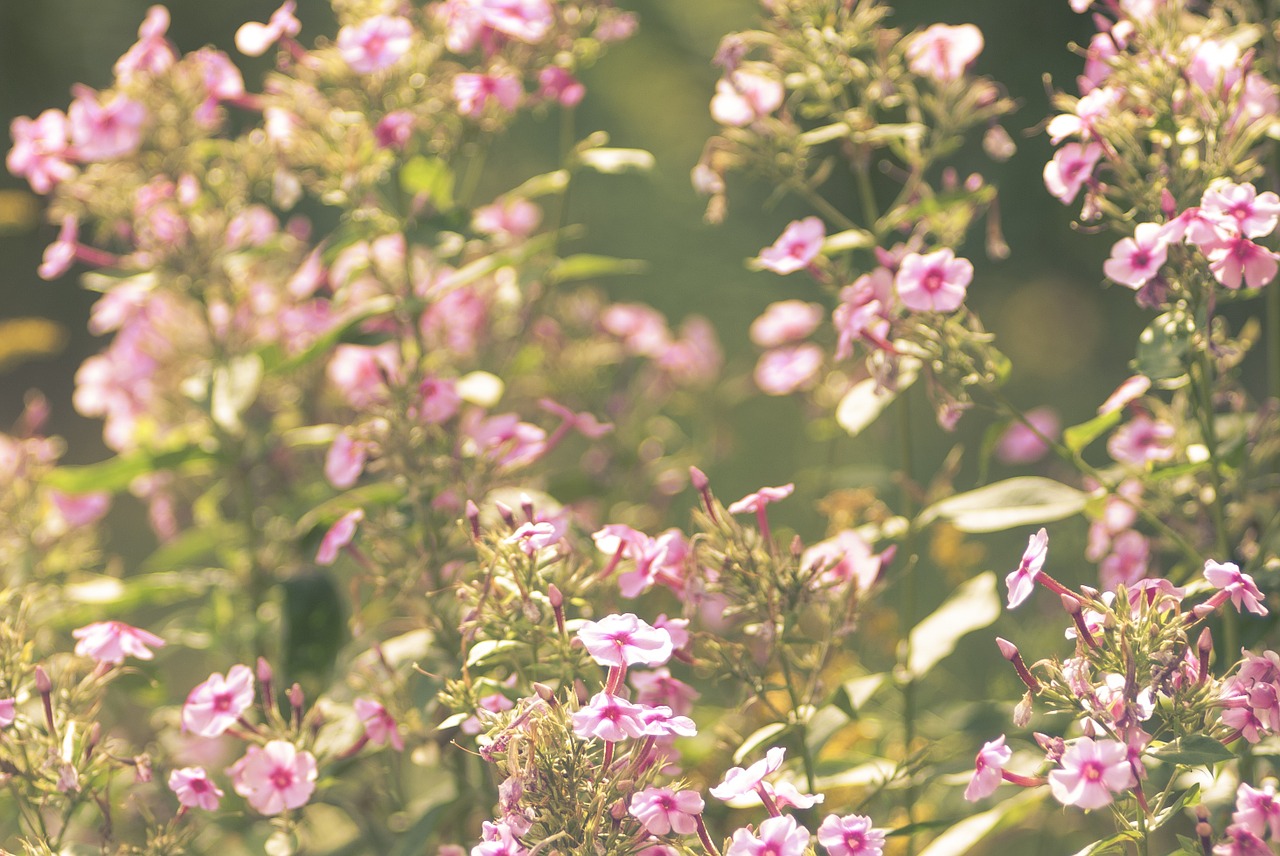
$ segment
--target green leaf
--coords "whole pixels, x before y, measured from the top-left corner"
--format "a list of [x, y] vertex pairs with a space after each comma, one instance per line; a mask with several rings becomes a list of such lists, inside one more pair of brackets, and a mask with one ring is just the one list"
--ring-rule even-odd
[[641, 149], [597, 147], [577, 151], [578, 162], [583, 166], [604, 174], [616, 174], [632, 171], [646, 172], [652, 170], [656, 163], [654, 156], [650, 152]]
[[919, 856], [963, 856], [989, 835], [1004, 828], [1018, 824], [1047, 794], [1046, 788], [1028, 789], [1017, 796], [1002, 801], [990, 810], [961, 821], [933, 840], [924, 850], [920, 851]]
[[1124, 830], [1113, 835], [1095, 842], [1078, 851], [1074, 856], [1097, 856], [1122, 849], [1129, 843], [1140, 839], [1140, 833], [1135, 830]]
[[919, 521], [923, 526], [937, 519], [944, 520], [964, 532], [973, 533], [995, 532], [1023, 526], [1059, 520], [1083, 512], [1090, 496], [1085, 492], [1045, 477], [1016, 477], [944, 499], [921, 511]]
[[1219, 741], [1204, 735], [1187, 735], [1171, 742], [1150, 753], [1163, 761], [1188, 766], [1211, 766], [1217, 763], [1234, 759], [1236, 755]]
[[185, 530], [175, 538], [164, 543], [149, 555], [138, 568], [142, 573], [147, 574], [191, 566], [221, 548], [235, 547], [243, 541], [243, 531], [238, 525], [222, 522], [216, 524], [197, 527]]
[[548, 173], [535, 176], [527, 180], [506, 195], [512, 197], [531, 199], [543, 196], [562, 193], [570, 184], [570, 174], [568, 170], [561, 169]]
[[850, 229], [828, 236], [822, 243], [822, 252], [827, 255], [858, 249], [864, 249], [876, 246], [876, 238], [871, 232], [860, 229]]
[[1137, 372], [1145, 375], [1155, 381], [1163, 381], [1165, 387], [1179, 385], [1186, 377], [1187, 356], [1192, 346], [1192, 340], [1196, 327], [1194, 319], [1184, 313], [1174, 311], [1160, 315], [1140, 334], [1132, 367]]
[[263, 375], [264, 365], [262, 358], [254, 353], [233, 359], [229, 364], [219, 366], [213, 371], [211, 399], [211, 417], [217, 425], [233, 435], [239, 435], [243, 429], [241, 417], [257, 397]]
[[898, 769], [897, 765], [886, 759], [875, 759], [832, 775], [820, 776], [815, 779], [815, 787], [817, 792], [843, 787], [868, 787], [882, 784], [891, 780]]
[[383, 482], [356, 487], [328, 500], [313, 508], [299, 519], [295, 530], [300, 536], [321, 525], [330, 525], [344, 514], [358, 508], [380, 507], [394, 504], [403, 498], [405, 489], [395, 484]]
[[551, 269], [548, 274], [549, 281], [556, 283], [578, 281], [607, 276], [638, 274], [646, 269], [647, 263], [642, 260], [624, 259], [601, 255], [579, 254], [560, 259]]
[[847, 705], [846, 712], [855, 717], [862, 708], [886, 682], [886, 673], [877, 673], [859, 677], [846, 682], [840, 687]]
[[1162, 827], [1169, 821], [1179, 816], [1184, 809], [1198, 799], [1200, 792], [1200, 786], [1197, 782], [1185, 791], [1171, 804], [1156, 814], [1152, 819], [1149, 829], [1153, 831]]
[[902, 372], [899, 377], [896, 390], [891, 390], [881, 387], [874, 378], [867, 378], [854, 385], [837, 406], [835, 417], [838, 424], [851, 436], [856, 436], [876, 420], [880, 414], [896, 397], [907, 389], [916, 380], [919, 363], [909, 358], [903, 358], [902, 363]]
[[910, 657], [907, 663], [907, 672], [910, 679], [917, 680], [953, 651], [961, 638], [971, 632], [989, 626], [1000, 616], [1001, 602], [997, 589], [996, 573], [988, 571], [964, 583], [933, 613], [913, 628], [909, 634]]
[[191, 463], [211, 461], [216, 458], [215, 454], [193, 443], [162, 451], [142, 450], [125, 455], [121, 455], [93, 465], [58, 467], [46, 475], [43, 481], [48, 486], [67, 493], [77, 494], [98, 491], [118, 492], [127, 488], [135, 478], [156, 472], [174, 470]]
[[799, 135], [799, 142], [805, 146], [815, 146], [836, 140], [847, 138], [851, 131], [851, 126], [844, 122], [838, 122], [809, 130]]
[[489, 659], [516, 649], [523, 645], [517, 640], [482, 640], [474, 645], [468, 652], [466, 666], [476, 666]]
[[733, 760], [735, 764], [740, 764], [758, 748], [766, 743], [770, 743], [789, 728], [788, 723], [775, 722], [760, 728], [747, 737], [733, 754]]
[[1077, 453], [1081, 452], [1107, 431], [1118, 424], [1123, 417], [1123, 409], [1117, 408], [1074, 426], [1069, 427], [1063, 431], [1063, 443], [1072, 451]]
[[454, 208], [454, 193], [455, 179], [454, 174], [445, 161], [435, 157], [415, 156], [405, 163], [400, 172], [400, 184], [403, 191], [413, 196], [426, 195], [434, 207], [441, 212]]

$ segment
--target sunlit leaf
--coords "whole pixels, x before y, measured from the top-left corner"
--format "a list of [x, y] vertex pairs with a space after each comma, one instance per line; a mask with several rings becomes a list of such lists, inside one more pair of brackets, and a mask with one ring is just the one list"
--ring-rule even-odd
[[1236, 755], [1218, 740], [1204, 735], [1185, 735], [1155, 750], [1151, 754], [1164, 761], [1189, 766], [1211, 766], [1217, 763], [1234, 759]]
[[850, 436], [856, 436], [876, 420], [880, 414], [899, 394], [907, 389], [916, 379], [919, 364], [909, 358], [903, 360], [903, 370], [897, 381], [897, 389], [892, 391], [879, 385], [874, 378], [867, 378], [855, 384], [839, 403], [836, 412], [836, 421]]
[[1080, 424], [1066, 428], [1063, 433], [1063, 443], [1074, 452], [1081, 452], [1107, 431], [1120, 423], [1124, 410], [1117, 408]]
[[157, 472], [174, 470], [188, 464], [213, 460], [215, 455], [193, 443], [164, 451], [143, 450], [120, 456], [92, 465], [59, 467], [47, 474], [44, 479], [45, 484], [58, 490], [74, 494], [98, 491], [117, 492], [126, 488], [137, 477]]
[[942, 500], [920, 512], [920, 524], [926, 524], [939, 519], [950, 523], [962, 532], [985, 533], [1060, 520], [1083, 511], [1089, 499], [1088, 493], [1048, 478], [1031, 476], [1008, 479]]
[[576, 153], [581, 165], [604, 174], [616, 174], [631, 171], [651, 171], [656, 163], [654, 156], [647, 150], [627, 148], [608, 148], [602, 147], [582, 150]]
[[758, 748], [767, 743], [771, 743], [773, 739], [788, 729], [788, 724], [775, 722], [760, 728], [747, 737], [733, 754], [733, 760], [735, 764], [740, 764]]
[[567, 257], [558, 261], [552, 268], [548, 275], [549, 280], [553, 282], [568, 282], [592, 279], [599, 277], [642, 273], [648, 265], [642, 260], [624, 259], [601, 255], [581, 254]]
[[1140, 840], [1140, 833], [1134, 830], [1124, 830], [1113, 835], [1095, 842], [1078, 851], [1072, 856], [1100, 856], [1107, 853], [1122, 851], [1129, 843]]
[[447, 163], [440, 158], [420, 156], [416, 156], [407, 161], [400, 170], [400, 186], [405, 192], [415, 196], [425, 195], [437, 210], [445, 212], [454, 206], [454, 194], [455, 177]]
[[995, 572], [986, 572], [962, 584], [939, 608], [909, 632], [910, 654], [906, 669], [911, 679], [917, 680], [953, 651], [961, 638], [971, 632], [989, 626], [1001, 614], [1001, 602], [998, 592]]
[[999, 830], [1019, 823], [1047, 794], [1047, 789], [1028, 789], [1013, 797], [1004, 800], [989, 810], [961, 821], [940, 835], [920, 852], [918, 856], [963, 856], [989, 835]]

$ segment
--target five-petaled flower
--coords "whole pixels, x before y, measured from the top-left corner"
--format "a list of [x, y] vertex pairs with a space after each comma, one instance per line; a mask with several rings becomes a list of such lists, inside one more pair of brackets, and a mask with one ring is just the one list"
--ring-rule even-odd
[[72, 636], [78, 640], [74, 650], [76, 654], [90, 657], [101, 664], [121, 664], [128, 655], [148, 661], [155, 656], [148, 646], [157, 648], [165, 646], [165, 641], [154, 634], [118, 621], [106, 621], [91, 624], [72, 631]]
[[674, 652], [670, 634], [665, 630], [653, 627], [632, 613], [608, 615], [600, 621], [586, 621], [578, 631], [577, 636], [598, 664], [605, 666], [620, 667], [635, 665], [657, 666], [666, 663]]
[[1096, 809], [1110, 804], [1116, 794], [1134, 787], [1137, 783], [1130, 757], [1129, 746], [1114, 740], [1096, 741], [1085, 736], [1073, 742], [1063, 755], [1059, 768], [1049, 773], [1048, 779], [1052, 794], [1060, 803], [1087, 809]]
[[245, 755], [228, 770], [236, 792], [247, 800], [251, 806], [261, 814], [271, 816], [306, 805], [314, 791], [317, 774], [316, 760], [310, 752], [299, 749], [291, 743], [281, 740], [272, 740], [264, 746], [250, 746]]
[[237, 664], [230, 668], [225, 677], [220, 673], [214, 673], [206, 680], [191, 690], [182, 711], [183, 728], [203, 737], [217, 737], [233, 725], [252, 704], [254, 696], [254, 675], [247, 665]]
[[1041, 572], [1047, 556], [1048, 538], [1047, 531], [1043, 528], [1031, 536], [1018, 567], [1005, 578], [1008, 589], [1008, 597], [1007, 608], [1014, 609], [1028, 598], [1034, 589], [1036, 576]]

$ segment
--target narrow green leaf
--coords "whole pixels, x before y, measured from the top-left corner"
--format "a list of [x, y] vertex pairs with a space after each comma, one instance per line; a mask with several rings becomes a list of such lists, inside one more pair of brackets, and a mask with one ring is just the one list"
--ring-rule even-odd
[[1095, 856], [1123, 849], [1128, 843], [1139, 840], [1140, 834], [1134, 830], [1124, 830], [1113, 835], [1095, 842], [1078, 851], [1072, 856]]
[[299, 519], [295, 531], [301, 536], [318, 526], [331, 524], [344, 514], [358, 508], [366, 509], [394, 504], [404, 497], [404, 487], [385, 482], [365, 485], [351, 489], [316, 506]]
[[921, 512], [919, 520], [924, 525], [940, 518], [967, 533], [986, 533], [1059, 520], [1079, 513], [1084, 510], [1089, 498], [1088, 493], [1045, 477], [1016, 477], [944, 499]]
[[519, 648], [523, 643], [516, 640], [482, 640], [470, 648], [466, 662], [466, 666], [476, 666], [492, 658]]
[[604, 174], [616, 174], [631, 171], [647, 172], [653, 169], [656, 163], [654, 156], [648, 151], [639, 149], [598, 147], [577, 151], [577, 159], [581, 165]]
[[211, 461], [217, 456], [193, 443], [189, 444], [163, 451], [143, 450], [118, 456], [93, 465], [58, 467], [45, 476], [44, 483], [55, 489], [73, 494], [99, 491], [118, 492], [127, 488], [136, 477], [153, 473], [177, 469], [187, 464]]
[[760, 728], [747, 737], [733, 754], [733, 760], [735, 764], [740, 764], [758, 748], [763, 745], [772, 741], [779, 735], [786, 731], [789, 727], [787, 723], [774, 722]]
[[1001, 602], [997, 589], [996, 573], [988, 571], [968, 581], [958, 588], [946, 602], [912, 629], [909, 635], [910, 649], [907, 671], [910, 679], [917, 680], [953, 651], [961, 638], [971, 632], [989, 626], [1000, 616]]
[[1155, 815], [1152, 819], [1149, 829], [1153, 831], [1160, 828], [1180, 815], [1185, 808], [1198, 800], [1200, 793], [1200, 786], [1197, 782], [1185, 791], [1171, 804]]
[[604, 276], [628, 275], [642, 273], [648, 265], [642, 260], [624, 259], [601, 255], [579, 254], [560, 259], [551, 269], [548, 274], [548, 280], [556, 283], [586, 280]]
[[990, 810], [961, 821], [940, 835], [920, 852], [918, 856], [962, 856], [993, 832], [1017, 824], [1046, 796], [1047, 789], [1039, 788], [1027, 790], [1016, 796], [1002, 801]]
[[531, 199], [543, 196], [562, 193], [569, 186], [570, 180], [570, 174], [568, 170], [562, 169], [535, 176], [527, 180], [506, 195], [512, 197]]
[[1188, 735], [1177, 739], [1150, 753], [1160, 759], [1172, 763], [1190, 766], [1211, 766], [1220, 762], [1234, 759], [1236, 755], [1219, 741], [1204, 735]]
[[1081, 452], [1107, 431], [1119, 424], [1123, 416], [1123, 410], [1118, 408], [1095, 417], [1085, 422], [1065, 429], [1063, 433], [1063, 443], [1071, 450], [1077, 453]]

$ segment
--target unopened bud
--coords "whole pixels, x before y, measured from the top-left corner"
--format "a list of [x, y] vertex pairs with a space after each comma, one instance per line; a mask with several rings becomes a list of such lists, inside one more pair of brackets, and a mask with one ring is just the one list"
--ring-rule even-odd
[[52, 706], [51, 694], [52, 682], [42, 666], [36, 665], [34, 675], [36, 687], [41, 696], [47, 725], [48, 733], [56, 737], [56, 728]]
[[580, 706], [588, 704], [590, 696], [584, 683], [580, 678], [575, 678], [573, 684], [575, 695]]
[[256, 665], [257, 678], [261, 691], [264, 709], [268, 711], [274, 709], [275, 703], [273, 681], [273, 671], [268, 662], [262, 657], [258, 657]]
[[1212, 632], [1207, 626], [1202, 631], [1197, 641], [1197, 649], [1201, 652], [1207, 654], [1213, 650]]
[[465, 507], [465, 512], [466, 518], [469, 524], [473, 539], [478, 540], [480, 537], [480, 514], [479, 509], [475, 502], [471, 500], [467, 500]]
[[1082, 611], [1082, 605], [1078, 599], [1071, 595], [1062, 595], [1061, 600], [1064, 610], [1071, 615], [1080, 615]]
[[622, 800], [619, 800], [611, 805], [609, 813], [612, 818], [616, 821], [621, 821], [626, 816], [627, 812], [626, 806]]
[[532, 499], [528, 494], [521, 492], [520, 497], [521, 509], [528, 521], [532, 522], [534, 519], [534, 504]]
[[1030, 673], [1015, 644], [997, 636], [996, 640], [1001, 653], [1014, 667], [1016, 672], [1031, 693], [1037, 693], [1041, 689], [1038, 680]]
[[1030, 722], [1033, 710], [1033, 693], [1029, 690], [1020, 702], [1015, 708], [1013, 718], [1014, 725], [1021, 728], [1026, 727]]
[[1007, 640], [1000, 637], [996, 637], [996, 642], [1003, 657], [1011, 662], [1019, 658], [1019, 650], [1015, 644]]
[[703, 492], [709, 488], [709, 480], [705, 473], [695, 466], [690, 466], [690, 481], [696, 491]]
[[1177, 204], [1171, 192], [1166, 188], [1161, 190], [1160, 204], [1161, 210], [1166, 220], [1171, 220], [1177, 215]]
[[558, 703], [555, 697], [554, 691], [549, 685], [539, 682], [533, 682], [532, 687], [540, 699], [552, 707], [556, 707]]
[[512, 509], [504, 503], [500, 501], [495, 501], [495, 508], [505, 523], [512, 528], [516, 528], [516, 520]]
[[548, 599], [553, 608], [560, 608], [563, 604], [563, 597], [562, 593], [554, 583], [548, 585]]
[[36, 665], [34, 675], [36, 688], [39, 693], [43, 695], [48, 695], [52, 689], [52, 683], [47, 673], [42, 666]]
[[290, 704], [296, 715], [300, 714], [302, 708], [304, 704], [305, 696], [300, 684], [295, 682], [290, 688], [287, 693]]

